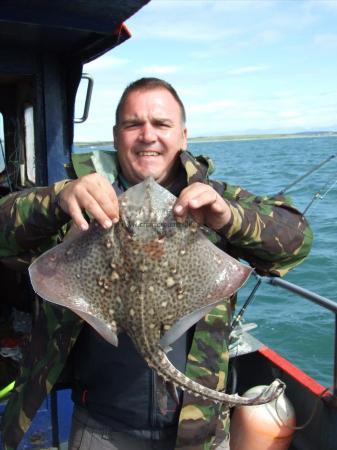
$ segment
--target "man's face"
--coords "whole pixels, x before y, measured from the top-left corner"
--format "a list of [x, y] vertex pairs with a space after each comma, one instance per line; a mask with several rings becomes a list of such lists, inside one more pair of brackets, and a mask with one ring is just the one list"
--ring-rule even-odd
[[153, 176], [158, 183], [165, 185], [174, 178], [176, 169], [177, 155], [181, 149], [185, 150], [187, 146], [187, 131], [183, 124], [179, 105], [170, 92], [162, 87], [150, 90], [141, 90], [131, 91], [127, 97], [120, 111], [119, 123], [114, 128], [114, 145], [118, 152], [118, 158], [124, 177], [132, 184], [139, 183], [148, 176]]

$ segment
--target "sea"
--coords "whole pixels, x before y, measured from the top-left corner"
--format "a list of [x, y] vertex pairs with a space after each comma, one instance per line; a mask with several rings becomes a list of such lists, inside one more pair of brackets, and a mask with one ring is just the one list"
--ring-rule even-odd
[[[211, 157], [216, 167], [213, 178], [225, 181], [230, 184], [239, 185], [251, 192], [260, 195], [272, 195], [278, 193], [321, 164], [321, 167], [305, 177], [286, 192], [292, 199], [297, 208], [302, 212], [308, 207], [306, 215], [314, 234], [314, 240], [311, 252], [305, 261], [285, 276], [285, 280], [337, 302], [337, 137], [281, 138], [277, 139], [197, 142], [191, 143], [189, 147], [194, 155], [203, 154]], [[333, 381], [335, 318], [333, 313], [305, 299], [278, 287], [274, 287], [266, 283], [261, 283], [254, 299], [244, 314], [244, 323], [258, 325], [250, 333], [279, 353], [326, 387], [332, 386]], [[242, 306], [257, 281], [253, 278], [239, 291], [238, 310]]]
[[[189, 150], [196, 155], [206, 155], [212, 158], [216, 168], [212, 178], [243, 187], [249, 191], [258, 195], [274, 195], [292, 185], [286, 192], [300, 211], [307, 211], [306, 215], [314, 234], [314, 240], [311, 252], [304, 262], [287, 274], [284, 279], [299, 286], [329, 299], [337, 303], [337, 136], [328, 137], [307, 137], [242, 140], [211, 140], [189, 143]], [[248, 326], [257, 326], [250, 333], [304, 371], [324, 386], [329, 387], [333, 385], [335, 318], [333, 313], [305, 299], [280, 288], [263, 282], [259, 288], [255, 297], [244, 314], [243, 323]], [[252, 277], [239, 292], [237, 311], [241, 308], [257, 280]], [[87, 146], [79, 151], [89, 151]]]

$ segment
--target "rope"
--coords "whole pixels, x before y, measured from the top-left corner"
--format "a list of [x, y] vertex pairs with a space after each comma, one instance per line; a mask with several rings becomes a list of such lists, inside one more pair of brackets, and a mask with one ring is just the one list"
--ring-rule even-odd
[[322, 391], [322, 392], [316, 399], [314, 406], [311, 413], [309, 417], [304, 423], [304, 424], [297, 426], [291, 426], [285, 423], [282, 419], [279, 413], [278, 406], [278, 402], [281, 396], [277, 397], [275, 401], [275, 410], [278, 417], [278, 418], [282, 424], [284, 426], [289, 429], [296, 431], [305, 429], [310, 423], [314, 417], [317, 411], [318, 407], [319, 404], [324, 395], [331, 389], [327, 388]]

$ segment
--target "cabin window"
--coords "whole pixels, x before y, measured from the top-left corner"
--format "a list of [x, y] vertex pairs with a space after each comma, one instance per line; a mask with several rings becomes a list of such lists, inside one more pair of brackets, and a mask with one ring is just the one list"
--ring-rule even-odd
[[4, 127], [3, 116], [1, 112], [0, 113], [0, 173], [2, 173], [5, 169], [5, 151], [4, 132]]
[[35, 184], [36, 180], [35, 154], [35, 148], [34, 125], [34, 115], [33, 106], [28, 104], [25, 106], [24, 113], [25, 137], [26, 169], [26, 174], [27, 178], [30, 183]]

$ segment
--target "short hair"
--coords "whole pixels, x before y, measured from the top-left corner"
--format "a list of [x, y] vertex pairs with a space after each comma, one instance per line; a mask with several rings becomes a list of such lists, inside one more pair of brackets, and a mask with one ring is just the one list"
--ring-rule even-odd
[[130, 93], [134, 91], [141, 90], [145, 91], [159, 89], [165, 89], [170, 92], [179, 105], [181, 113], [182, 123], [185, 124], [186, 122], [186, 114], [184, 105], [176, 91], [173, 86], [164, 80], [158, 78], [152, 77], [143, 77], [129, 84], [125, 89], [120, 99], [116, 109], [116, 113], [115, 117], [116, 125], [118, 124], [120, 117], [121, 110], [125, 102], [127, 97]]

